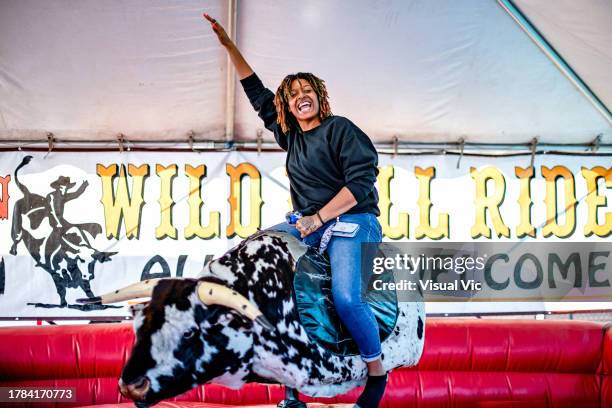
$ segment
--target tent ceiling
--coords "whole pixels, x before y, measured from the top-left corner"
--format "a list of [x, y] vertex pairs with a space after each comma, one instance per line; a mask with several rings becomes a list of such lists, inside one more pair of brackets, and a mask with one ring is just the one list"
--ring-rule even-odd
[[[590, 142], [598, 134], [604, 134], [604, 143], [612, 143], [612, 129], [609, 122], [578, 91], [494, 0], [442, 1], [276, 1], [238, 1], [237, 16], [237, 41], [249, 62], [273, 91], [286, 73], [310, 70], [327, 81], [334, 113], [349, 117], [377, 141], [389, 141], [394, 135], [405, 141], [454, 141], [461, 137], [473, 142], [525, 142], [536, 136], [548, 143]], [[225, 131], [226, 58], [200, 13], [205, 10], [227, 24], [228, 1], [96, 0], [5, 0], [0, 3], [0, 139], [43, 139], [48, 131], [63, 140], [114, 140], [120, 132], [130, 140], [184, 139], [193, 130], [197, 138], [223, 140]], [[597, 94], [610, 106], [610, 43], [611, 7], [595, 0], [582, 1], [577, 11], [569, 0], [556, 7], [557, 2], [517, 1], [546, 37], [550, 32], [552, 42]], [[254, 140], [261, 125], [238, 85], [236, 91], [235, 140]], [[594, 12], [588, 5], [598, 6], [597, 24], [590, 24]]]
[[514, 0], [521, 10], [546, 38], [551, 45], [556, 49], [608, 108], [612, 108], [612, 2], [608, 0], [594, 0], [578, 2], [574, 0]]

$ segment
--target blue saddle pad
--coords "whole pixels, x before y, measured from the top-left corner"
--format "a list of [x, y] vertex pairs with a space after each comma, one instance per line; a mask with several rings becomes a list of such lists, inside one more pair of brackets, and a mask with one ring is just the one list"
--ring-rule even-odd
[[[334, 353], [344, 355], [351, 355], [360, 354], [357, 346], [350, 334], [339, 318], [334, 307], [331, 289], [331, 270], [329, 260], [326, 255], [321, 255], [317, 250], [309, 247], [306, 252], [298, 260], [296, 273], [294, 279], [294, 294], [301, 322], [305, 328], [310, 339]], [[364, 297], [370, 306], [375, 316], [379, 326], [381, 342], [385, 340], [394, 329], [398, 315], [397, 298], [395, 291], [382, 291], [364, 290], [370, 286], [368, 281], [362, 285], [364, 292]], [[393, 273], [386, 273], [375, 277], [383, 282], [393, 282]]]

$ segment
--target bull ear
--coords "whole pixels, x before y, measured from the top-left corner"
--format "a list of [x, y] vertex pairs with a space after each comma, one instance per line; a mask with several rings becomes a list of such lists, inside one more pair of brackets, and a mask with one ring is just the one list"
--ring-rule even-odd
[[105, 304], [121, 302], [122, 301], [151, 296], [155, 287], [161, 278], [156, 279], [150, 279], [130, 285], [125, 287], [103, 295], [91, 298], [85, 298], [77, 299], [77, 303], [92, 304]]
[[201, 282], [198, 286], [198, 295], [200, 299], [204, 304], [209, 305], [215, 304], [225, 306], [258, 323], [269, 330], [274, 330], [274, 326], [270, 323], [256, 306], [243, 296], [237, 292], [225, 286], [209, 282]]
[[111, 252], [95, 251], [92, 257], [98, 261], [98, 262], [103, 263], [111, 260], [111, 256], [115, 255], [119, 252]]
[[136, 317], [136, 315], [142, 311], [149, 303], [148, 301], [143, 301], [145, 302], [136, 302], [134, 303], [128, 302], [129, 306], [129, 310], [132, 317]]

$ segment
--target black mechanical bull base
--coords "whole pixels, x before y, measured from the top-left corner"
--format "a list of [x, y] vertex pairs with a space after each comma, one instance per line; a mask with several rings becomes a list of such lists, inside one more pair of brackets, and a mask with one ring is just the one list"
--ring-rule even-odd
[[[99, 303], [111, 303], [139, 297], [151, 296], [151, 302], [133, 309], [136, 343], [119, 381], [121, 393], [134, 400], [137, 406], [147, 406], [182, 393], [200, 384], [211, 382], [237, 389], [247, 382], [269, 382], [280, 383], [311, 396], [333, 396], [365, 383], [368, 368], [358, 355], [345, 356], [332, 353], [311, 340], [300, 320], [297, 306], [292, 295], [296, 263], [307, 248], [293, 237], [287, 234], [266, 231], [254, 235], [207, 265], [200, 279], [164, 279], [141, 282], [98, 298]], [[400, 366], [414, 366], [419, 360], [423, 347], [424, 304], [416, 303], [399, 303], [396, 325], [382, 345], [384, 366], [387, 371]]]

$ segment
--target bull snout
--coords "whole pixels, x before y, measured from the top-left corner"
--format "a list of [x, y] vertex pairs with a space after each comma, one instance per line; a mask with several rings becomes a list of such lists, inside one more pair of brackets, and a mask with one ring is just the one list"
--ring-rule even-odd
[[143, 400], [150, 387], [150, 382], [148, 378], [141, 376], [134, 381], [129, 384], [125, 384], [121, 378], [118, 383], [120, 392], [124, 397], [129, 398], [135, 401]]

